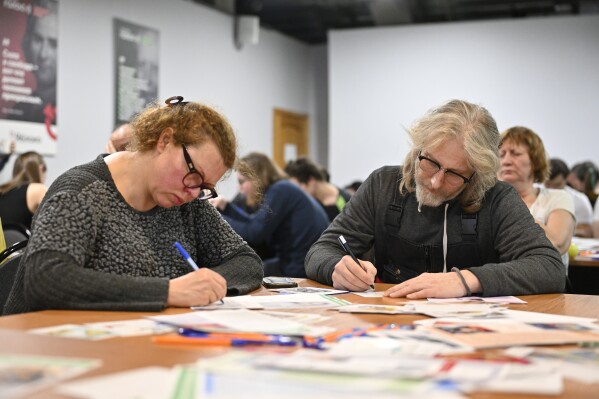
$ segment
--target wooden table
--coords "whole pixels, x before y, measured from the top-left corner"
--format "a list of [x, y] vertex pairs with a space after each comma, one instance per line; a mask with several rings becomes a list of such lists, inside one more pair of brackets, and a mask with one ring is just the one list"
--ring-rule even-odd
[[[170, 367], [177, 364], [194, 362], [200, 358], [210, 357], [225, 353], [229, 349], [223, 348], [202, 348], [169, 346], [152, 344], [150, 337], [115, 338], [96, 342], [51, 337], [29, 334], [23, 331], [30, 329], [70, 323], [75, 324], [133, 319], [144, 317], [155, 313], [129, 312], [65, 311], [48, 310], [17, 315], [0, 317], [0, 353], [59, 356], [101, 359], [103, 363], [101, 367], [78, 378], [83, 378], [152, 365]], [[599, 318], [599, 297], [593, 296], [562, 294], [551, 294], [520, 297], [529, 303], [525, 305], [511, 305], [514, 309], [586, 317]], [[310, 312], [324, 313], [332, 318], [322, 324], [343, 328], [366, 326], [373, 323], [390, 323], [407, 324], [426, 317], [415, 315], [363, 315], [333, 312], [323, 309], [315, 309]], [[588, 385], [575, 383], [566, 379], [564, 394], [558, 398], [579, 399], [599, 398], [599, 384]], [[340, 297], [356, 303], [391, 304], [401, 304], [406, 299], [377, 298], [364, 298], [346, 293]], [[475, 399], [506, 399], [543, 398], [538, 396], [476, 393], [468, 396]], [[30, 398], [61, 398], [50, 388]], [[170, 308], [159, 314], [172, 314], [186, 312], [190, 310]], [[299, 286], [323, 286], [308, 280], [302, 280]], [[385, 284], [377, 284], [377, 290], [385, 289], [391, 285]], [[253, 294], [259, 295], [270, 293], [262, 288]]]

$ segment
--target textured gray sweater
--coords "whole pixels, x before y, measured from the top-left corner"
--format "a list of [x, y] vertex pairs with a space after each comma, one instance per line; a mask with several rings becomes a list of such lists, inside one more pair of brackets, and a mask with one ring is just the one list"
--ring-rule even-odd
[[157, 207], [147, 212], [139, 212], [129, 206], [116, 188], [106, 164], [101, 156], [90, 163], [73, 168], [59, 177], [50, 188], [34, 219], [32, 236], [22, 259], [12, 291], [4, 309], [4, 315], [43, 309], [82, 309], [105, 310], [156, 311], [164, 309], [167, 301], [169, 280], [191, 272], [191, 268], [173, 246], [174, 241], [179, 241], [199, 266], [209, 267], [227, 280], [228, 295], [244, 294], [260, 286], [263, 271], [260, 259], [253, 251], [230, 227], [209, 202], [196, 201], [168, 209]]
[[[510, 185], [499, 181], [486, 195], [481, 209], [478, 213], [478, 231], [473, 252], [458, 254], [472, 265], [447, 264], [448, 270], [452, 267], [467, 268], [479, 279], [485, 296], [514, 295], [561, 292], [565, 289], [565, 269], [557, 251], [546, 237], [543, 230], [534, 221], [527, 207]], [[331, 286], [334, 267], [345, 254], [337, 240], [343, 234], [358, 258], [374, 246], [377, 275], [383, 282], [397, 283], [385, 269], [389, 266], [388, 250], [395, 244], [385, 242], [389, 224], [385, 217], [395, 191], [399, 189], [401, 167], [389, 166], [373, 172], [339, 215], [308, 252], [305, 265], [307, 277]], [[444, 207], [431, 208], [423, 206], [420, 213], [415, 196], [412, 192], [406, 200], [401, 221], [404, 225], [400, 232], [401, 238], [430, 251], [431, 255], [427, 265], [423, 257], [412, 262], [411, 266], [422, 270], [443, 271], [442, 247]], [[462, 244], [462, 210], [456, 198], [450, 202], [447, 213], [448, 246], [455, 248]], [[404, 276], [407, 272], [401, 262], [391, 266], [400, 270], [400, 276]], [[481, 264], [474, 264], [468, 257], [482, 259]], [[448, 261], [453, 256], [450, 249], [447, 256]]]

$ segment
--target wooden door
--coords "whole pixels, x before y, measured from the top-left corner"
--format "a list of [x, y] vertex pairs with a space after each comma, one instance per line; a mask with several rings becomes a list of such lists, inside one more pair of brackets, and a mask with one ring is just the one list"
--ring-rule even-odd
[[273, 159], [276, 164], [282, 168], [284, 168], [287, 162], [300, 156], [308, 156], [308, 115], [295, 113], [278, 109], [274, 109], [273, 137]]

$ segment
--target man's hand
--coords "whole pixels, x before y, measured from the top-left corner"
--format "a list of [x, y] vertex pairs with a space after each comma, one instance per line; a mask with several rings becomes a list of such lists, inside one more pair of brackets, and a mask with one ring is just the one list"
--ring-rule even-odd
[[376, 276], [377, 271], [375, 267], [371, 262], [360, 260], [360, 262], [366, 271], [359, 265], [348, 255], [346, 255], [336, 264], [332, 276], [334, 289], [339, 289], [357, 292], [368, 290], [373, 283]]
[[[405, 297], [411, 299], [419, 299], [432, 297], [437, 298], [448, 298], [461, 297], [466, 295], [466, 289], [463, 284], [457, 273], [452, 272], [446, 273], [424, 273], [416, 277], [394, 286], [387, 290], [384, 295], [390, 297]], [[463, 275], [472, 292], [480, 292], [480, 283], [474, 274], [467, 270], [461, 270]]]
[[207, 268], [201, 268], [201, 269], [171, 280], [170, 279], [167, 306], [181, 307], [204, 306], [219, 300], [225, 297], [227, 288], [226, 281], [221, 275]]

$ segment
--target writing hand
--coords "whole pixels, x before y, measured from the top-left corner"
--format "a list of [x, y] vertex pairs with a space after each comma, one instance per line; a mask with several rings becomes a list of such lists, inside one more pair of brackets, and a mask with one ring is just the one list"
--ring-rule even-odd
[[360, 267], [349, 255], [346, 255], [336, 264], [332, 276], [334, 288], [358, 292], [368, 290], [373, 283], [376, 276], [377, 271], [375, 267], [371, 262], [360, 260], [360, 262], [364, 268]]
[[203, 306], [214, 302], [220, 300], [225, 297], [227, 288], [226, 281], [221, 275], [207, 268], [200, 269], [169, 281], [169, 289], [167, 303], [168, 306], [180, 307]]

